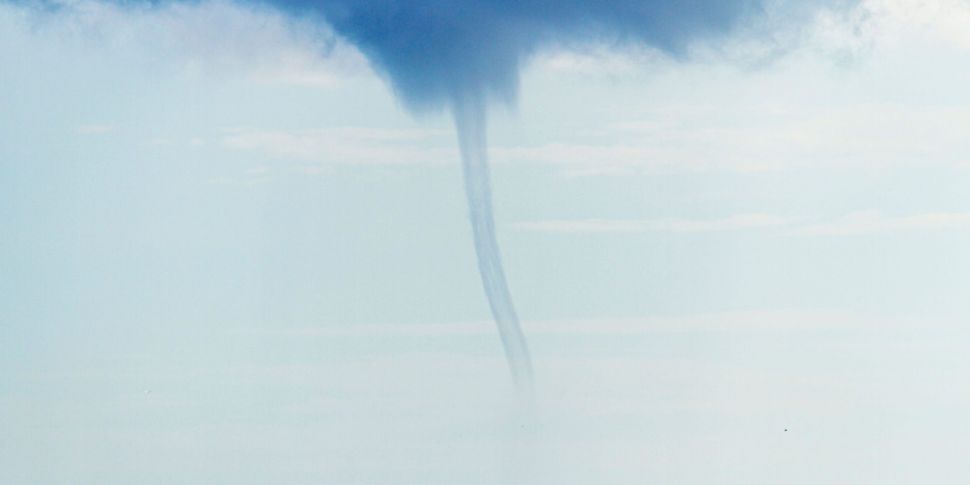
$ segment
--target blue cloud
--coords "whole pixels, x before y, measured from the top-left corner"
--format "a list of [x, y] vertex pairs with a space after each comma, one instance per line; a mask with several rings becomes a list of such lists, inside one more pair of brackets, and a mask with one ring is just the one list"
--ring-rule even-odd
[[[317, 16], [329, 23], [339, 34], [359, 47], [389, 80], [399, 95], [413, 108], [436, 106], [472, 91], [514, 99], [520, 67], [536, 49], [546, 44], [596, 41], [650, 46], [676, 56], [682, 55], [691, 42], [724, 37], [746, 20], [755, 18], [767, 11], [764, 0], [339, 0], [266, 0], [269, 4], [297, 16]], [[809, 7], [821, 5], [822, 1], [788, 2]]]
[[[516, 96], [520, 67], [541, 47], [551, 45], [569, 46], [599, 42], [619, 46], [647, 46], [677, 57], [683, 57], [692, 42], [721, 40], [747, 23], [759, 22], [769, 13], [785, 12], [777, 23], [798, 23], [818, 8], [836, 6], [844, 8], [857, 4], [859, 0], [236, 0], [240, 3], [268, 6], [294, 18], [325, 24], [364, 53], [379, 72], [387, 78], [399, 96], [412, 108], [440, 107], [461, 96], [485, 94], [511, 100]], [[0, 0], [16, 4], [26, 4], [48, 11], [56, 11], [65, 5], [64, 0]], [[178, 3], [185, 0], [105, 0], [132, 7]]]

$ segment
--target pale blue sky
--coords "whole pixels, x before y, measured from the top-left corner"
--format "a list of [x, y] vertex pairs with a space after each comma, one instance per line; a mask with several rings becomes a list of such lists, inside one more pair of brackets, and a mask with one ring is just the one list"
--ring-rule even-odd
[[779, 41], [785, 53], [741, 41], [678, 63], [651, 52], [618, 52], [596, 45], [583, 52], [546, 51], [525, 69], [517, 107], [495, 109], [490, 121], [497, 225], [510, 285], [534, 351], [543, 428], [528, 439], [509, 431], [507, 377], [477, 275], [450, 117], [410, 115], [353, 48], [338, 42], [326, 54], [312, 27], [289, 25], [272, 13], [213, 3], [132, 12], [83, 1], [53, 17], [0, 4], [0, 483], [470, 483], [512, 483], [527, 476], [542, 483], [731, 483], [962, 483], [970, 476], [957, 451], [966, 447], [969, 363], [961, 356], [968, 339], [970, 244], [970, 5], [957, 1], [871, 0], [867, 16], [831, 17]]

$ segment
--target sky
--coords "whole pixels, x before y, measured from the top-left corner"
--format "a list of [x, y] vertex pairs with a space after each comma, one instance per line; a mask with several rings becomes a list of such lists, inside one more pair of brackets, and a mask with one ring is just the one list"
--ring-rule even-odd
[[14, 484], [113, 483], [611, 483], [965, 483], [970, 474], [961, 454], [970, 436], [967, 345], [970, 221], [970, 6], [964, 1], [868, 0], [847, 11], [822, 11], [802, 26], [766, 39], [744, 32], [716, 45], [694, 45], [684, 57], [646, 46], [601, 43], [539, 48], [520, 69], [515, 101], [493, 105], [488, 124], [496, 222], [506, 274], [532, 351], [536, 373], [536, 409], [528, 418], [518, 410], [477, 272], [451, 118], [434, 110], [417, 112], [366, 54], [325, 26], [259, 6], [213, 1], [146, 8], [81, 0], [50, 11], [0, 1], [0, 482]]

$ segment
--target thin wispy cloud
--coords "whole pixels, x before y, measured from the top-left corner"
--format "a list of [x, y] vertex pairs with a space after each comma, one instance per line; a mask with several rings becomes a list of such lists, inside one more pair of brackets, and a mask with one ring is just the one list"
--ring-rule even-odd
[[[679, 315], [650, 315], [639, 317], [619, 318], [524, 320], [522, 325], [530, 335], [583, 336], [600, 335], [623, 336], [678, 333], [702, 333], [785, 330], [806, 330], [863, 328], [891, 324], [895, 327], [916, 327], [926, 323], [922, 319], [911, 317], [890, 317], [843, 311], [799, 310], [754, 310], [742, 311], [709, 312]], [[482, 320], [444, 323], [401, 323], [324, 325], [266, 329], [237, 329], [232, 332], [244, 335], [273, 336], [297, 338], [332, 338], [336, 337], [391, 338], [416, 336], [437, 337], [488, 335], [494, 331], [491, 322]]]
[[771, 230], [777, 233], [792, 236], [846, 236], [901, 232], [920, 232], [966, 230], [970, 229], [970, 213], [946, 212], [893, 216], [874, 211], [857, 211], [826, 221], [809, 221], [768, 214], [741, 214], [715, 219], [697, 219], [675, 218], [637, 220], [623, 219], [591, 219], [526, 221], [513, 223], [515, 229], [531, 232], [588, 234], [609, 233], [619, 234], [648, 233], [703, 233], [760, 230]]
[[[928, 107], [858, 105], [849, 107], [821, 108], [766, 105], [746, 108], [735, 115], [746, 122], [727, 127], [722, 121], [711, 121], [712, 111], [699, 107], [658, 108], [638, 119], [615, 123], [593, 133], [562, 133], [558, 138], [537, 145], [520, 145], [498, 142], [492, 149], [491, 159], [497, 164], [541, 166], [558, 175], [569, 177], [593, 177], [724, 172], [767, 172], [923, 165], [966, 166], [964, 151], [970, 111], [957, 107], [932, 106]], [[272, 129], [233, 129], [220, 138], [222, 147], [258, 153], [269, 158], [333, 164], [377, 165], [454, 163], [457, 151], [448, 130], [394, 130], [351, 127], [290, 130]]]
[[496, 163], [534, 164], [547, 166], [567, 176], [616, 176], [723, 171], [730, 172], [751, 172], [905, 166], [915, 165], [958, 166], [965, 164], [966, 131], [970, 126], [970, 111], [960, 107], [856, 104], [836, 107], [819, 107], [786, 103], [737, 108], [728, 123], [716, 117], [723, 115], [702, 106], [683, 106], [653, 109], [639, 118], [611, 125], [592, 133], [567, 133], [560, 139], [530, 146], [498, 146], [492, 149]]
[[832, 221], [802, 226], [794, 231], [795, 234], [804, 235], [827, 236], [844, 236], [899, 232], [942, 231], [947, 230], [970, 230], [970, 213], [931, 213], [901, 216], [892, 216], [873, 211], [851, 213]]
[[409, 164], [454, 163], [455, 149], [447, 144], [443, 146], [434, 146], [443, 136], [450, 141], [450, 133], [431, 130], [392, 130], [352, 127], [339, 127], [288, 131], [278, 130], [230, 129], [221, 139], [221, 145], [227, 149], [255, 152], [272, 159], [343, 165], [398, 165]]
[[769, 228], [786, 224], [787, 220], [783, 218], [766, 214], [741, 214], [717, 219], [683, 219], [679, 218], [643, 220], [582, 219], [578, 220], [553, 220], [515, 223], [514, 227], [521, 230], [536, 232], [574, 233], [635, 233], [658, 232], [690, 233], [709, 232], [721, 232]]

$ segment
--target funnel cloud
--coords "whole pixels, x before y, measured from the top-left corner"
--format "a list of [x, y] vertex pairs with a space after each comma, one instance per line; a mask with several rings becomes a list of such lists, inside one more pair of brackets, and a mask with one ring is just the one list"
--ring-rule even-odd
[[528, 393], [532, 385], [532, 369], [528, 348], [517, 317], [505, 276], [495, 230], [492, 211], [490, 177], [487, 156], [485, 101], [480, 94], [471, 93], [456, 98], [452, 109], [460, 146], [466, 192], [480, 274], [493, 316], [496, 322], [517, 390]]
[[[298, 16], [318, 16], [344, 38], [358, 47], [387, 79], [406, 106], [415, 111], [450, 107], [454, 118], [460, 146], [467, 199], [481, 279], [499, 332], [517, 389], [529, 391], [532, 385], [532, 371], [526, 339], [522, 333], [502, 266], [492, 210], [486, 138], [486, 117], [490, 98], [512, 103], [516, 96], [520, 67], [535, 51], [545, 45], [568, 45], [601, 42], [652, 47], [676, 57], [683, 57], [692, 43], [713, 40], [727, 35], [746, 19], [766, 12], [770, 6], [760, 0], [606, 0], [598, 1], [576, 0], [269, 0], [270, 4]], [[820, 2], [804, 2], [810, 6]]]
[[543, 43], [565, 43], [603, 39], [654, 46], [675, 55], [681, 55], [690, 41], [727, 32], [742, 16], [758, 10], [757, 2], [750, 0], [731, 2], [708, 0], [684, 2], [646, 1], [610, 1], [602, 2], [534, 0], [530, 1], [441, 1], [403, 2], [387, 0], [356, 1], [297, 1], [277, 3], [286, 10], [299, 14], [321, 14], [337, 33], [355, 44], [388, 79], [405, 104], [415, 110], [448, 106], [452, 111], [459, 140], [467, 200], [482, 283], [499, 332], [517, 390], [530, 393], [533, 378], [527, 343], [521, 329], [503, 269], [492, 210], [486, 136], [487, 103], [490, 97], [512, 102], [516, 94], [520, 65]]
[[515, 102], [521, 66], [537, 51], [545, 47], [567, 48], [592, 43], [653, 48], [674, 57], [684, 57], [695, 43], [716, 43], [742, 26], [772, 23], [792, 23], [814, 9], [850, 0], [384, 0], [257, 0], [241, 2], [268, 6], [294, 18], [306, 19], [324, 25], [359, 49], [378, 72], [382, 74], [405, 105], [413, 111], [449, 109], [454, 118], [460, 148], [470, 219], [483, 287], [499, 331], [517, 388], [531, 389], [532, 372], [527, 345], [517, 317], [503, 269], [492, 210], [486, 138], [487, 109], [490, 101]]

